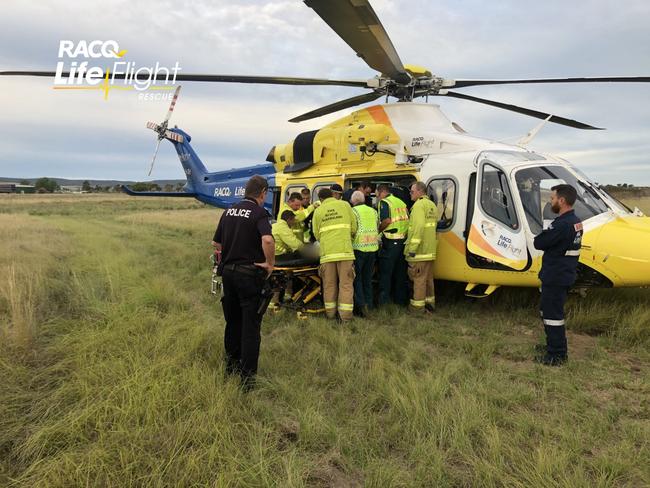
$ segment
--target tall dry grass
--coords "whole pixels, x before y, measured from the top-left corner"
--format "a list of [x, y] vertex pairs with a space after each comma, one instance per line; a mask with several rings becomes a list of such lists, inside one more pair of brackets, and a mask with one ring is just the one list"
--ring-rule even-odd
[[[415, 318], [392, 306], [375, 312], [367, 320], [340, 327], [318, 316], [301, 322], [287, 312], [264, 318], [259, 387], [247, 395], [222, 371], [223, 318], [217, 301], [208, 293], [210, 240], [213, 231], [212, 212], [182, 207], [140, 209], [124, 198], [99, 207], [89, 204], [23, 208], [23, 213], [0, 216], [16, 228], [11, 239], [1, 239], [0, 265], [15, 265], [18, 284], [23, 266], [33, 266], [44, 252], [40, 284], [34, 288], [35, 327], [28, 360], [11, 348], [0, 349], [0, 487], [117, 486], [245, 486], [258, 487], [366, 486], [381, 487], [480, 486], [634, 487], [650, 485], [650, 357], [642, 335], [617, 336], [626, 311], [648, 297], [648, 290], [611, 290], [569, 299], [571, 360], [565, 368], [551, 369], [532, 364], [533, 346], [541, 338], [535, 290], [502, 290], [487, 300], [442, 299], [434, 317]], [[598, 320], [599, 328], [579, 320], [596, 312], [621, 315], [618, 322]], [[9, 300], [2, 298], [2, 317], [10, 317]]]

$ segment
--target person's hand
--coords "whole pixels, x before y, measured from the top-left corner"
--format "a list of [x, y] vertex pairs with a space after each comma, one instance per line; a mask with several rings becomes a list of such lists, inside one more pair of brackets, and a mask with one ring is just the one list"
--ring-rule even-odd
[[262, 262], [264, 263], [253, 263], [254, 265], [259, 267], [263, 269], [267, 272], [267, 279], [272, 273], [274, 268], [271, 264], [267, 262]]
[[312, 204], [315, 210], [317, 208], [321, 205], [321, 201], [319, 200], [317, 201], [316, 201]]

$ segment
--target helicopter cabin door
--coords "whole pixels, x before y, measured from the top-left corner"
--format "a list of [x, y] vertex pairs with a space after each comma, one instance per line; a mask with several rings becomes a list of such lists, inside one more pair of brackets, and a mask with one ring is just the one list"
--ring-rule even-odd
[[471, 223], [467, 236], [467, 250], [476, 257], [472, 266], [487, 268], [520, 271], [526, 270], [530, 266], [525, 233], [519, 221], [507, 176], [501, 168], [490, 161], [483, 161], [480, 165], [476, 181], [473, 204], [471, 211]]

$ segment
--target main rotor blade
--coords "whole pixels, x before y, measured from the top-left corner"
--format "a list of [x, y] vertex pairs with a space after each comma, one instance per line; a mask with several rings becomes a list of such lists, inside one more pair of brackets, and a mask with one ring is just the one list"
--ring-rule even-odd
[[459, 93], [452, 92], [448, 92], [445, 94], [440, 94], [437, 96], [446, 96], [473, 101], [500, 108], [544, 120], [550, 117], [549, 121], [562, 125], [580, 129], [595, 130], [603, 130], [603, 128], [596, 127], [574, 120], [565, 118], [534, 110], [510, 104], [490, 100]]
[[370, 67], [382, 73], [397, 82], [403, 84], [409, 83], [410, 79], [387, 33], [370, 4], [367, 0], [305, 0], [305, 4], [314, 10]]
[[355, 106], [375, 100], [385, 95], [383, 92], [373, 92], [353, 97], [333, 103], [328, 105], [311, 111], [293, 118], [288, 121], [290, 122], [299, 122], [315, 118], [332, 113], [337, 111]]
[[485, 80], [472, 80], [468, 79], [454, 80], [454, 84], [449, 87], [459, 88], [472, 86], [510, 84], [532, 84], [555, 83], [580, 83], [603, 82], [650, 82], [650, 77], [644, 76], [636, 77], [584, 77], [562, 78], [525, 79], [507, 79]]
[[[203, 74], [177, 74], [176, 81], [214, 82], [237, 83], [262, 84], [293, 85], [326, 85], [360, 87], [368, 87], [367, 81], [363, 80], [334, 80], [315, 78], [304, 78], [273, 76], [229, 75]], [[0, 71], [0, 76], [24, 76], [55, 77], [55, 71]], [[159, 81], [165, 81], [168, 77], [171, 81], [171, 76], [167, 77], [165, 74], [159, 73], [153, 78]], [[122, 73], [109, 74], [111, 79], [124, 79], [126, 75]], [[139, 73], [135, 78], [143, 81], [149, 79], [149, 76], [143, 73]], [[61, 72], [61, 78], [69, 78], [69, 72]]]

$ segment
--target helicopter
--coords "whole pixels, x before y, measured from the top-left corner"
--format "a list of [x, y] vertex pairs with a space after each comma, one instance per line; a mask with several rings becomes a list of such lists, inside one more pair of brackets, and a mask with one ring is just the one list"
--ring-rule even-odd
[[[178, 74], [177, 81], [356, 87], [369, 92], [323, 106], [289, 120], [301, 122], [385, 98], [385, 103], [361, 108], [319, 129], [298, 134], [292, 141], [272, 147], [264, 164], [210, 173], [190, 144], [191, 136], [180, 128], [168, 126], [179, 92], [178, 86], [165, 120], [159, 124], [150, 122], [146, 126], [156, 132], [158, 140], [150, 168], [150, 174], [162, 139], [172, 142], [187, 178], [183, 193], [137, 192], [125, 187], [128, 195], [189, 197], [225, 209], [243, 197], [245, 183], [254, 173], [266, 177], [271, 188], [264, 206], [274, 215], [292, 193], [308, 187], [314, 200], [319, 189], [337, 183], [349, 189], [361, 181], [390, 184], [398, 194], [415, 181], [423, 181], [439, 210], [437, 259], [433, 270], [437, 279], [465, 283], [465, 295], [485, 298], [501, 286], [538, 287], [542, 253], [533, 247], [533, 238], [555, 218], [547, 202], [553, 185], [569, 183], [579, 191], [574, 211], [583, 222], [584, 232], [576, 287], [611, 287], [650, 285], [650, 218], [622, 204], [564, 159], [530, 150], [527, 146], [547, 122], [582, 130], [600, 130], [597, 126], [549, 113], [461, 93], [455, 90], [485, 85], [615, 82], [650, 82], [650, 77], [593, 77], [522, 79], [454, 79], [437, 76], [424, 67], [403, 64], [392, 42], [368, 0], [304, 0], [377, 75], [365, 80], [198, 74]], [[441, 96], [471, 101], [537, 118], [542, 122], [513, 145], [469, 135], [461, 126], [449, 120], [437, 105], [416, 101]], [[0, 75], [55, 76], [53, 71], [10, 71]]]

